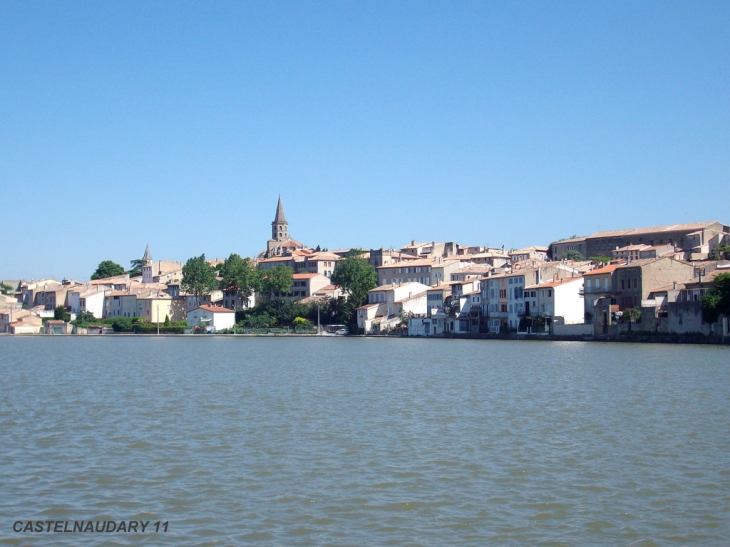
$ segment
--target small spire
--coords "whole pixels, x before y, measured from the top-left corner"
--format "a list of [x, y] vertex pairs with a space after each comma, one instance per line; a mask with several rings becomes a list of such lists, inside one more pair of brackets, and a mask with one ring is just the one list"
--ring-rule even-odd
[[152, 258], [151, 253], [149, 247], [149, 246], [147, 243], [145, 253], [143, 257], [143, 260], [148, 261], [152, 261]]
[[276, 213], [274, 222], [279, 223], [286, 222], [284, 211], [281, 199], [281, 196], [279, 195]]

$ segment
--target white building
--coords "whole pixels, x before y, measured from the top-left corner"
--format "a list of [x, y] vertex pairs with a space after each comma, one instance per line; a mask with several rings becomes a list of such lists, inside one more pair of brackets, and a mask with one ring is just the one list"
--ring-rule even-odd
[[530, 316], [559, 317], [564, 317], [564, 324], [584, 324], [584, 316], [583, 277], [573, 277], [527, 287], [526, 291], [536, 292], [536, 309], [530, 308]]
[[214, 332], [234, 327], [235, 321], [235, 311], [223, 307], [203, 305], [187, 312], [187, 324], [190, 329], [199, 326], [203, 327], [208, 331]]
[[89, 312], [93, 313], [94, 317], [100, 319], [104, 317], [105, 305], [105, 293], [112, 291], [103, 287], [85, 285], [85, 286], [68, 292], [68, 303], [71, 313], [76, 314], [80, 312]]
[[430, 287], [424, 284], [416, 282], [380, 286], [369, 291], [367, 304], [357, 309], [357, 315], [358, 327], [364, 330], [365, 334], [377, 333], [398, 326], [403, 315], [420, 315], [425, 316], [427, 309], [427, 291]]

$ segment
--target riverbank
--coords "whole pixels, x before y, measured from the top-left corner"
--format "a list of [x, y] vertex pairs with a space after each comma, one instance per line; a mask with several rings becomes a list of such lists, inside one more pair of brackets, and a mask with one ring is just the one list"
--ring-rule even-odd
[[477, 334], [447, 334], [439, 336], [430, 336], [429, 338], [477, 339], [494, 340], [533, 341], [565, 341], [598, 342], [639, 343], [662, 344], [689, 344], [712, 345], [730, 345], [730, 337], [714, 336], [708, 336], [701, 334], [655, 333], [644, 333], [613, 335], [567, 335], [545, 334], [491, 334], [479, 333]]
[[[415, 340], [420, 338], [445, 339], [495, 340], [512, 341], [603, 342], [665, 344], [721, 345], [730, 346], [730, 337], [714, 336], [707, 336], [700, 334], [655, 333], [642, 333], [605, 336], [585, 335], [524, 334], [491, 334], [480, 333], [476, 334], [452, 334], [434, 335], [426, 337], [409, 337]], [[262, 337], [266, 338], [279, 337], [340, 338], [345, 337], [329, 334], [303, 333], [276, 333], [226, 333], [198, 335], [166, 333], [154, 334], [128, 333], [82, 334], [38, 334], [4, 335], [9, 336], [34, 337], [96, 337], [100, 336], [109, 337], [190, 337], [199, 338], [222, 337], [247, 337], [251, 338]], [[347, 338], [410, 338], [406, 335], [394, 335], [348, 335]]]

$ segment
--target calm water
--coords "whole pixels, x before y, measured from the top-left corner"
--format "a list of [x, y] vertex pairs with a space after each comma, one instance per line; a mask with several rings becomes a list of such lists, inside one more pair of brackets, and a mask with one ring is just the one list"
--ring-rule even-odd
[[[573, 545], [730, 545], [730, 348], [657, 345], [342, 338], [82, 337], [17, 338], [0, 336], [0, 545], [374, 545], [392, 546]], [[26, 520], [168, 520], [167, 534], [13, 534], [13, 521]]]

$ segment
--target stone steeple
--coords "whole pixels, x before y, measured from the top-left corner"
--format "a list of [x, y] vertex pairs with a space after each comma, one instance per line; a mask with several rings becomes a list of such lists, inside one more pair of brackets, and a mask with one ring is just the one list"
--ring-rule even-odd
[[275, 218], [272, 224], [272, 239], [278, 241], [283, 241], [289, 238], [288, 233], [288, 223], [285, 218], [281, 197], [279, 195]]
[[151, 265], [152, 261], [151, 251], [150, 253], [149, 245], [147, 243], [143, 259], [144, 260], [146, 265]]

